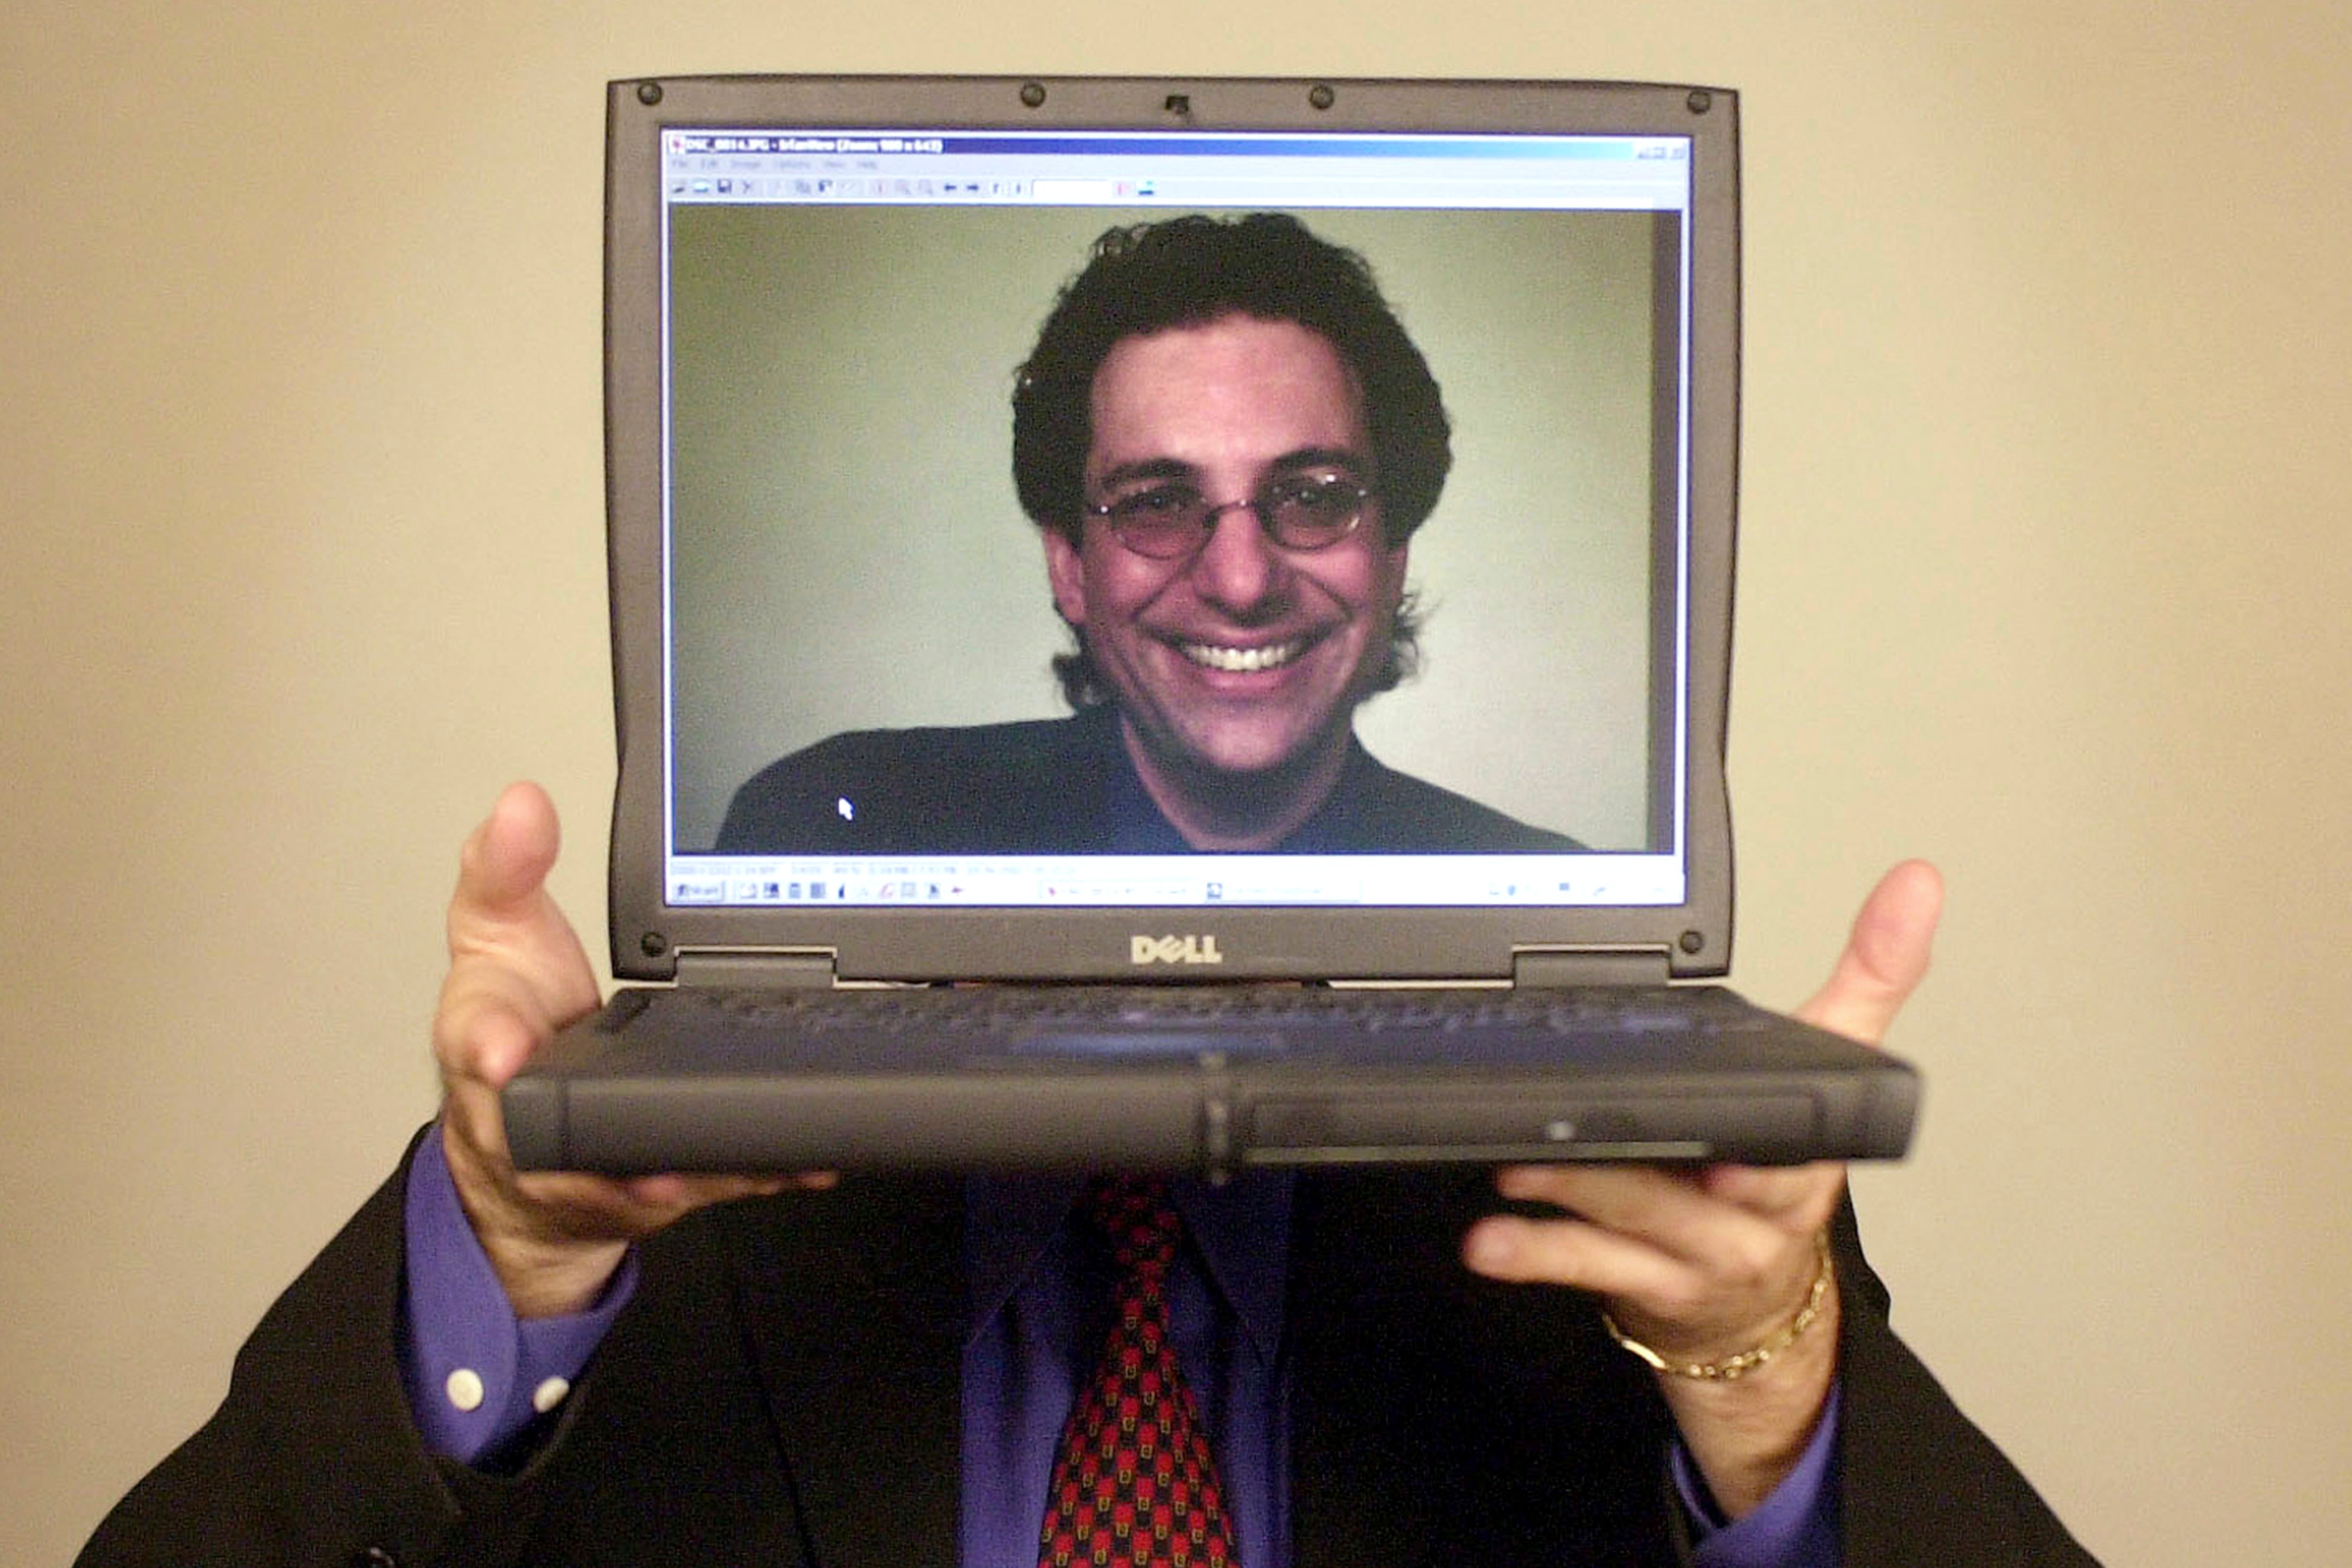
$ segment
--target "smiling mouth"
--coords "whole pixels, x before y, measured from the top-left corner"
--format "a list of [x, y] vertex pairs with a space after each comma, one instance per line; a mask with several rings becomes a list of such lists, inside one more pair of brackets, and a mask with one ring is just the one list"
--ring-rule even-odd
[[1184, 658], [1200, 667], [1223, 672], [1245, 673], [1276, 669], [1296, 660], [1307, 646], [1305, 639], [1297, 639], [1262, 647], [1242, 647], [1211, 645], [1186, 641], [1174, 644]]

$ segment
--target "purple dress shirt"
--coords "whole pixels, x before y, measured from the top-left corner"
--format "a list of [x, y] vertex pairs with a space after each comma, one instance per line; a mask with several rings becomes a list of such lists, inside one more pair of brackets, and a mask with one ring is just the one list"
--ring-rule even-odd
[[[1082, 1180], [974, 1180], [969, 1187], [966, 1261], [973, 1316], [963, 1358], [962, 1568], [1034, 1568], [1045, 1499], [1063, 1423], [1105, 1333], [1111, 1290], [1108, 1259], [1071, 1218]], [[559, 1319], [517, 1320], [456, 1195], [436, 1126], [420, 1145], [409, 1176], [405, 1212], [407, 1264], [398, 1355], [411, 1406], [430, 1451], [482, 1468], [503, 1468], [526, 1457], [636, 1284], [634, 1254], [588, 1311]], [[1252, 1568], [1289, 1568], [1287, 1500], [1288, 1391], [1279, 1374], [1292, 1181], [1284, 1173], [1256, 1173], [1222, 1187], [1180, 1182], [1173, 1195], [1191, 1239], [1171, 1280], [1171, 1331], [1211, 1436], [1244, 1563]], [[1697, 1535], [1696, 1568], [1838, 1568], [1837, 1492], [1831, 1473], [1837, 1420], [1836, 1396], [1798, 1467], [1758, 1510], [1730, 1524], [1718, 1521], [1686, 1456], [1676, 1447], [1672, 1468]]]

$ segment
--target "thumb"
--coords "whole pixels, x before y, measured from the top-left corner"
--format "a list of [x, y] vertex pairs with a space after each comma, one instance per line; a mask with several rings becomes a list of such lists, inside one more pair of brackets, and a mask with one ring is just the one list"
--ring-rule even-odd
[[1845, 948], [1828, 983], [1796, 1012], [1803, 1020], [1871, 1045], [1877, 1045], [1927, 969], [1932, 941], [1943, 901], [1943, 885], [1939, 873], [1927, 862], [1914, 859], [1895, 866], [1880, 879], [1856, 917]]
[[558, 856], [562, 836], [553, 803], [537, 784], [519, 781], [503, 791], [488, 816], [469, 836], [461, 850], [459, 875], [449, 910], [453, 936], [462, 923], [507, 921], [530, 916]]

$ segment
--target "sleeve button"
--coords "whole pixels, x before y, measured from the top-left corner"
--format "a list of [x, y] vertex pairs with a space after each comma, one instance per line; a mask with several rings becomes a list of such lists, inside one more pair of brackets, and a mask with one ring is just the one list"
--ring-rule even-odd
[[472, 1412], [480, 1406], [485, 1396], [485, 1388], [480, 1376], [472, 1369], [461, 1367], [449, 1373], [445, 1384], [445, 1393], [451, 1405], [460, 1412]]

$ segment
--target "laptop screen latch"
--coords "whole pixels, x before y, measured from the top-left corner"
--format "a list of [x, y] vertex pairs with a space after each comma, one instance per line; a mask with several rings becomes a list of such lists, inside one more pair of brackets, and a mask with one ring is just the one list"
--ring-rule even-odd
[[1532, 950], [1515, 952], [1513, 962], [1513, 984], [1522, 988], [1664, 986], [1670, 983], [1669, 957], [1663, 950]]

